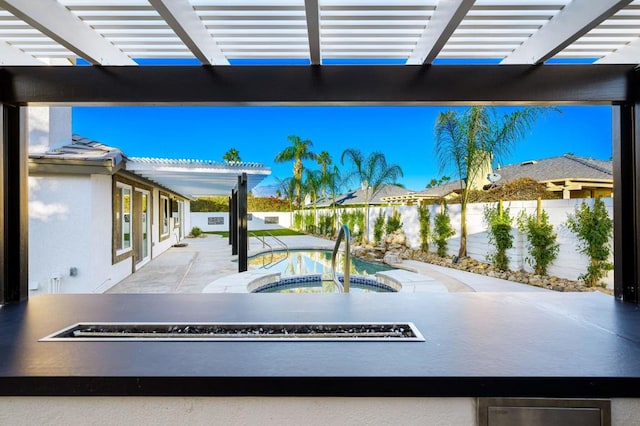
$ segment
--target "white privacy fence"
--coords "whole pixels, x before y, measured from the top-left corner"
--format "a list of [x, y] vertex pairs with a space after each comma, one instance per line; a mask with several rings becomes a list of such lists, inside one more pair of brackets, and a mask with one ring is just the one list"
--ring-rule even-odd
[[[556, 233], [559, 246], [559, 255], [547, 270], [550, 275], [574, 280], [586, 271], [589, 260], [586, 256], [578, 252], [578, 239], [565, 225], [569, 214], [574, 214], [575, 208], [583, 202], [593, 203], [593, 199], [569, 199], [567, 200], [542, 200], [542, 207], [547, 213]], [[476, 203], [467, 205], [467, 255], [482, 262], [487, 262], [487, 254], [494, 249], [488, 242], [487, 226], [484, 222], [484, 210], [486, 206], [496, 206], [497, 203]], [[504, 208], [508, 209], [513, 222], [514, 247], [507, 251], [510, 261], [510, 269], [532, 272], [533, 268], [524, 261], [528, 255], [526, 236], [517, 230], [517, 218], [523, 210], [529, 215], [536, 213], [537, 201], [504, 201]], [[394, 209], [401, 214], [403, 229], [412, 248], [419, 248], [420, 244], [418, 211], [416, 206], [399, 206], [395, 207], [370, 207], [369, 240], [373, 241], [373, 229], [375, 220], [383, 211], [389, 218]], [[448, 240], [448, 252], [450, 256], [457, 254], [459, 247], [460, 215], [460, 204], [447, 205], [447, 211], [457, 235]], [[610, 217], [613, 218], [613, 200], [609, 198], [602, 198]], [[435, 216], [440, 210], [440, 205], [429, 205], [432, 229]], [[613, 272], [604, 281], [610, 286], [613, 284]], [[430, 241], [430, 251], [435, 251], [435, 244]]]
[[[569, 214], [574, 214], [575, 210], [582, 202], [593, 203], [593, 199], [571, 199], [567, 200], [542, 200], [542, 207], [547, 213], [556, 233], [559, 246], [558, 258], [548, 267], [548, 273], [558, 277], [576, 280], [580, 274], [585, 273], [589, 260], [586, 256], [578, 252], [578, 239], [565, 225]], [[487, 262], [487, 254], [494, 249], [488, 242], [487, 226], [484, 222], [484, 210], [486, 206], [494, 206], [498, 203], [476, 203], [467, 205], [467, 250], [469, 256], [483, 262]], [[523, 210], [529, 215], [536, 213], [537, 205], [536, 201], [504, 201], [504, 208], [508, 209], [513, 222], [514, 247], [506, 252], [510, 260], [510, 269], [532, 272], [533, 268], [524, 260], [528, 257], [526, 236], [517, 230], [517, 219]], [[388, 219], [395, 209], [401, 214], [402, 227], [407, 237], [408, 244], [413, 248], [420, 248], [420, 243], [418, 210], [417, 206], [398, 206], [394, 207], [371, 207], [369, 215], [369, 241], [373, 240], [374, 221], [383, 211]], [[292, 228], [292, 215], [288, 212], [251, 212], [248, 224], [249, 230]], [[202, 213], [191, 212], [191, 226], [196, 226], [205, 231], [228, 231], [228, 212]], [[456, 234], [448, 240], [448, 254], [452, 256], [457, 254], [459, 246], [460, 214], [460, 204], [447, 205], [447, 210]], [[609, 216], [613, 219], [613, 199], [603, 198]], [[439, 205], [429, 205], [432, 229], [435, 216], [440, 210]], [[614, 283], [612, 270], [604, 281], [611, 287]], [[318, 216], [329, 214], [330, 210], [318, 210]], [[358, 209], [344, 209], [338, 208], [338, 216], [344, 211], [352, 211]], [[430, 250], [435, 252], [435, 244], [430, 241]], [[304, 214], [312, 214], [312, 210], [306, 210]]]
[[[248, 214], [248, 230], [268, 230], [284, 228], [291, 228], [291, 214], [288, 212], [254, 212]], [[191, 212], [190, 219], [190, 223], [191, 227], [197, 227], [206, 232], [221, 231], [229, 231], [229, 214], [226, 212]], [[191, 231], [188, 228], [187, 232]]]

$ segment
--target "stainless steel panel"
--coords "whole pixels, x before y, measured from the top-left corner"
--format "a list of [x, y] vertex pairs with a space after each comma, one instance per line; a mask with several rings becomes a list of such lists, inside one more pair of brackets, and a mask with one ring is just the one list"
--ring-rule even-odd
[[601, 413], [599, 408], [569, 408], [547, 407], [489, 407], [488, 412], [488, 426], [511, 426], [515, 425], [524, 426], [601, 426]]

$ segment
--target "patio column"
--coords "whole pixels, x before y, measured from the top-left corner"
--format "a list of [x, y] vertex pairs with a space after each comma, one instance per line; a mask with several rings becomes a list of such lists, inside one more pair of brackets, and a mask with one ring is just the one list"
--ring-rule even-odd
[[640, 146], [639, 142], [640, 132], [640, 103], [613, 106], [613, 138], [614, 210], [614, 289], [615, 297], [626, 302], [639, 303], [638, 292], [640, 276], [640, 249], [639, 245], [640, 229], [640, 166]]
[[243, 173], [238, 176], [237, 201], [237, 211], [238, 239], [238, 272], [243, 272], [248, 270], [248, 239], [247, 202], [247, 173]]
[[233, 188], [232, 195], [230, 200], [229, 213], [229, 218], [230, 234], [229, 236], [232, 247], [232, 255], [238, 255], [238, 245], [237, 226], [238, 222], [237, 220], [238, 216], [237, 211], [237, 190]]
[[0, 219], [0, 238], [2, 242], [0, 246], [0, 304], [24, 301], [28, 300], [28, 184], [26, 112], [25, 108], [7, 105], [0, 105]]

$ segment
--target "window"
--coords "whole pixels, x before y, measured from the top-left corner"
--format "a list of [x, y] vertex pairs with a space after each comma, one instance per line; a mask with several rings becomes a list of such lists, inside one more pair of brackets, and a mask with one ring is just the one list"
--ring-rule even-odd
[[131, 186], [119, 182], [116, 184], [115, 203], [114, 210], [116, 217], [115, 223], [116, 225], [116, 236], [115, 240], [116, 244], [116, 254], [121, 254], [130, 251], [132, 247], [132, 228], [131, 224], [132, 212], [132, 207], [131, 198], [132, 190]]
[[169, 198], [161, 194], [160, 199], [161, 207], [160, 205], [161, 221], [161, 236], [168, 236], [169, 232], [169, 219], [171, 214]]
[[182, 201], [174, 200], [172, 203], [172, 216], [174, 219], [174, 227], [178, 227], [180, 224], [182, 213]]

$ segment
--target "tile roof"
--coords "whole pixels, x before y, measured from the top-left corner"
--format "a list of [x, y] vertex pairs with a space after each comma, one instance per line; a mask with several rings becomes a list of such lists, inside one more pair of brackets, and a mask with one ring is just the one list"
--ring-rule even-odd
[[[495, 170], [501, 177], [497, 184], [510, 182], [527, 177], [540, 182], [564, 180], [579, 180], [583, 179], [608, 180], [613, 180], [612, 161], [600, 160], [566, 154], [565, 155], [507, 165]], [[457, 180], [446, 184], [424, 190], [416, 193], [416, 197], [439, 198], [464, 187], [464, 182]]]
[[612, 161], [595, 160], [588, 158], [566, 154], [564, 155], [538, 160], [524, 162], [502, 167], [495, 171], [502, 176], [502, 181], [508, 182], [525, 177], [528, 177], [537, 181], [546, 181], [570, 179], [600, 179], [609, 180], [613, 178], [612, 165]]
[[[370, 198], [370, 204], [386, 204], [386, 201], [381, 200], [384, 197], [390, 197], [410, 194], [414, 192], [406, 189], [397, 185], [388, 184], [383, 186]], [[365, 195], [361, 188], [336, 196], [336, 205], [347, 205], [364, 204]], [[326, 207], [332, 205], [332, 201], [329, 197], [326, 199], [319, 199], [317, 203], [317, 207]]]
[[43, 153], [34, 154], [30, 153], [28, 158], [35, 159], [74, 160], [95, 161], [111, 161], [111, 166], [116, 166], [126, 160], [126, 156], [121, 150], [75, 134], [72, 137], [72, 143], [60, 147]]
[[[187, 196], [212, 195], [228, 194], [237, 184], [239, 175], [247, 173], [247, 189], [250, 190], [258, 184], [271, 173], [271, 169], [263, 164], [252, 162], [244, 162], [232, 163], [209, 160], [183, 159], [173, 159], [138, 157], [127, 157], [121, 150], [78, 135], [72, 135], [72, 143], [42, 154], [29, 154], [31, 160], [53, 160], [76, 165], [80, 162], [84, 165], [93, 165], [97, 162], [103, 168], [106, 161], [111, 174], [120, 169], [115, 166], [123, 166], [128, 171], [134, 173], [173, 191]], [[85, 173], [93, 173], [88, 168]]]

